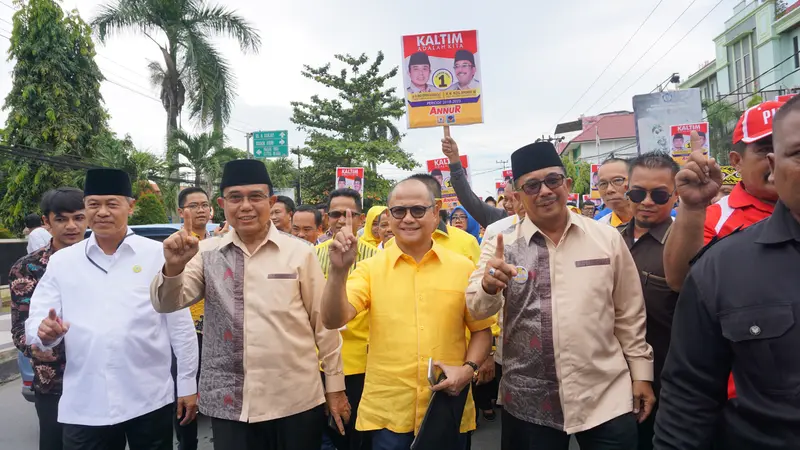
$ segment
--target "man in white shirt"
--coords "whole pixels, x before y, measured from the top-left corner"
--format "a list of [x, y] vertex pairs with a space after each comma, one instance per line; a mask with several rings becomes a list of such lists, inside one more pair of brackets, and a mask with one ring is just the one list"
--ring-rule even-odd
[[166, 315], [158, 314], [149, 301], [149, 284], [164, 262], [161, 244], [133, 234], [126, 222], [133, 206], [130, 179], [125, 172], [114, 169], [92, 169], [87, 172], [84, 191], [87, 218], [93, 233], [89, 238], [54, 254], [31, 299], [29, 317], [26, 323], [27, 343], [49, 349], [64, 340], [67, 360], [64, 376], [62, 397], [59, 404], [58, 421], [63, 424], [63, 450], [124, 450], [126, 442], [130, 450], [172, 450], [173, 380], [170, 371], [172, 346], [178, 361], [178, 377], [179, 415], [185, 410], [185, 422], [194, 420], [196, 413], [196, 378], [198, 351], [194, 327], [188, 310]]
[[48, 245], [52, 237], [50, 233], [43, 226], [43, 222], [42, 217], [36, 214], [30, 214], [25, 217], [26, 228], [30, 230], [28, 235], [27, 254], [30, 254]]

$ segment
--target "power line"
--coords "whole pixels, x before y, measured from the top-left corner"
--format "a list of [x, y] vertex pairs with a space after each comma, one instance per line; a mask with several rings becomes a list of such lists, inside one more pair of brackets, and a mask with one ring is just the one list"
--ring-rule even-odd
[[659, 58], [629, 86], [615, 97], [604, 109], [608, 107], [622, 95], [629, 90], [670, 53], [693, 31], [721, 4], [725, 0], [719, 0], [710, 10], [673, 45], [670, 49], [663, 53], [661, 57]]
[[124, 85], [117, 82], [111, 79], [107, 78], [104, 80], [106, 81], [124, 89], [137, 94], [144, 97], [157, 102], [161, 105], [161, 100], [158, 99], [147, 94], [143, 93]]
[[595, 79], [587, 89], [579, 97], [575, 102], [558, 120], [555, 126], [557, 126], [585, 96], [596, 84], [627, 47], [660, 5], [664, 0], [659, 0], [658, 2], [627, 41], [598, 76]]
[[585, 111], [589, 111], [600, 102], [600, 100], [606, 96], [615, 87], [632, 71], [635, 66], [639, 64], [642, 60], [661, 40], [678, 22], [694, 4], [698, 0], [692, 0], [690, 3], [681, 13], [655, 41], [651, 45], [640, 57], [636, 59], [632, 65], [595, 101], [592, 105], [588, 107]]
[[17, 10], [17, 8], [3, 1], [0, 1], [0, 5], [1, 4], [15, 11]]

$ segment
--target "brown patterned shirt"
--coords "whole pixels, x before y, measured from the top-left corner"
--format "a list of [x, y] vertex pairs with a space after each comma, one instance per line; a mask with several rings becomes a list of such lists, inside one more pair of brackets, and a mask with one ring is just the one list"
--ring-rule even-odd
[[11, 296], [11, 331], [14, 344], [26, 357], [31, 358], [34, 373], [33, 390], [41, 394], [53, 394], [60, 395], [62, 391], [63, 374], [66, 362], [65, 355], [65, 345], [63, 341], [50, 351], [44, 351], [36, 352], [35, 358], [30, 346], [26, 344], [25, 329], [25, 322], [29, 315], [30, 300], [39, 281], [44, 274], [50, 258], [53, 253], [52, 242], [48, 245], [21, 258], [11, 267], [9, 278], [9, 285]]

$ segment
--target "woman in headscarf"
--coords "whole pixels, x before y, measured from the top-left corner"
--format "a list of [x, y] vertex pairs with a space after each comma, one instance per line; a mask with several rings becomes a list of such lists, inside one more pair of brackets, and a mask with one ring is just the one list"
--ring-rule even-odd
[[368, 211], [364, 227], [364, 232], [360, 239], [374, 247], [378, 247], [381, 243], [381, 239], [379, 233], [379, 223], [378, 218], [382, 212], [386, 210], [387, 206], [374, 206]]
[[481, 243], [480, 226], [478, 222], [461, 206], [457, 206], [452, 212], [450, 216], [450, 225], [465, 231], [475, 237], [479, 244]]

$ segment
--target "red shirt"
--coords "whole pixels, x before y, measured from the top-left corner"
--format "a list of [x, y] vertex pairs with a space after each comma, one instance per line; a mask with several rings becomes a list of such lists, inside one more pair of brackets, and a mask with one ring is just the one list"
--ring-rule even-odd
[[[770, 216], [774, 208], [773, 204], [766, 203], [751, 195], [743, 187], [739, 182], [734, 188], [729, 196], [724, 197], [716, 203], [708, 207], [706, 211], [706, 218], [704, 226], [704, 241], [706, 245], [716, 236], [725, 237], [741, 226], [745, 228], [758, 222]], [[732, 373], [729, 378], [728, 389], [728, 399], [737, 397]]]

